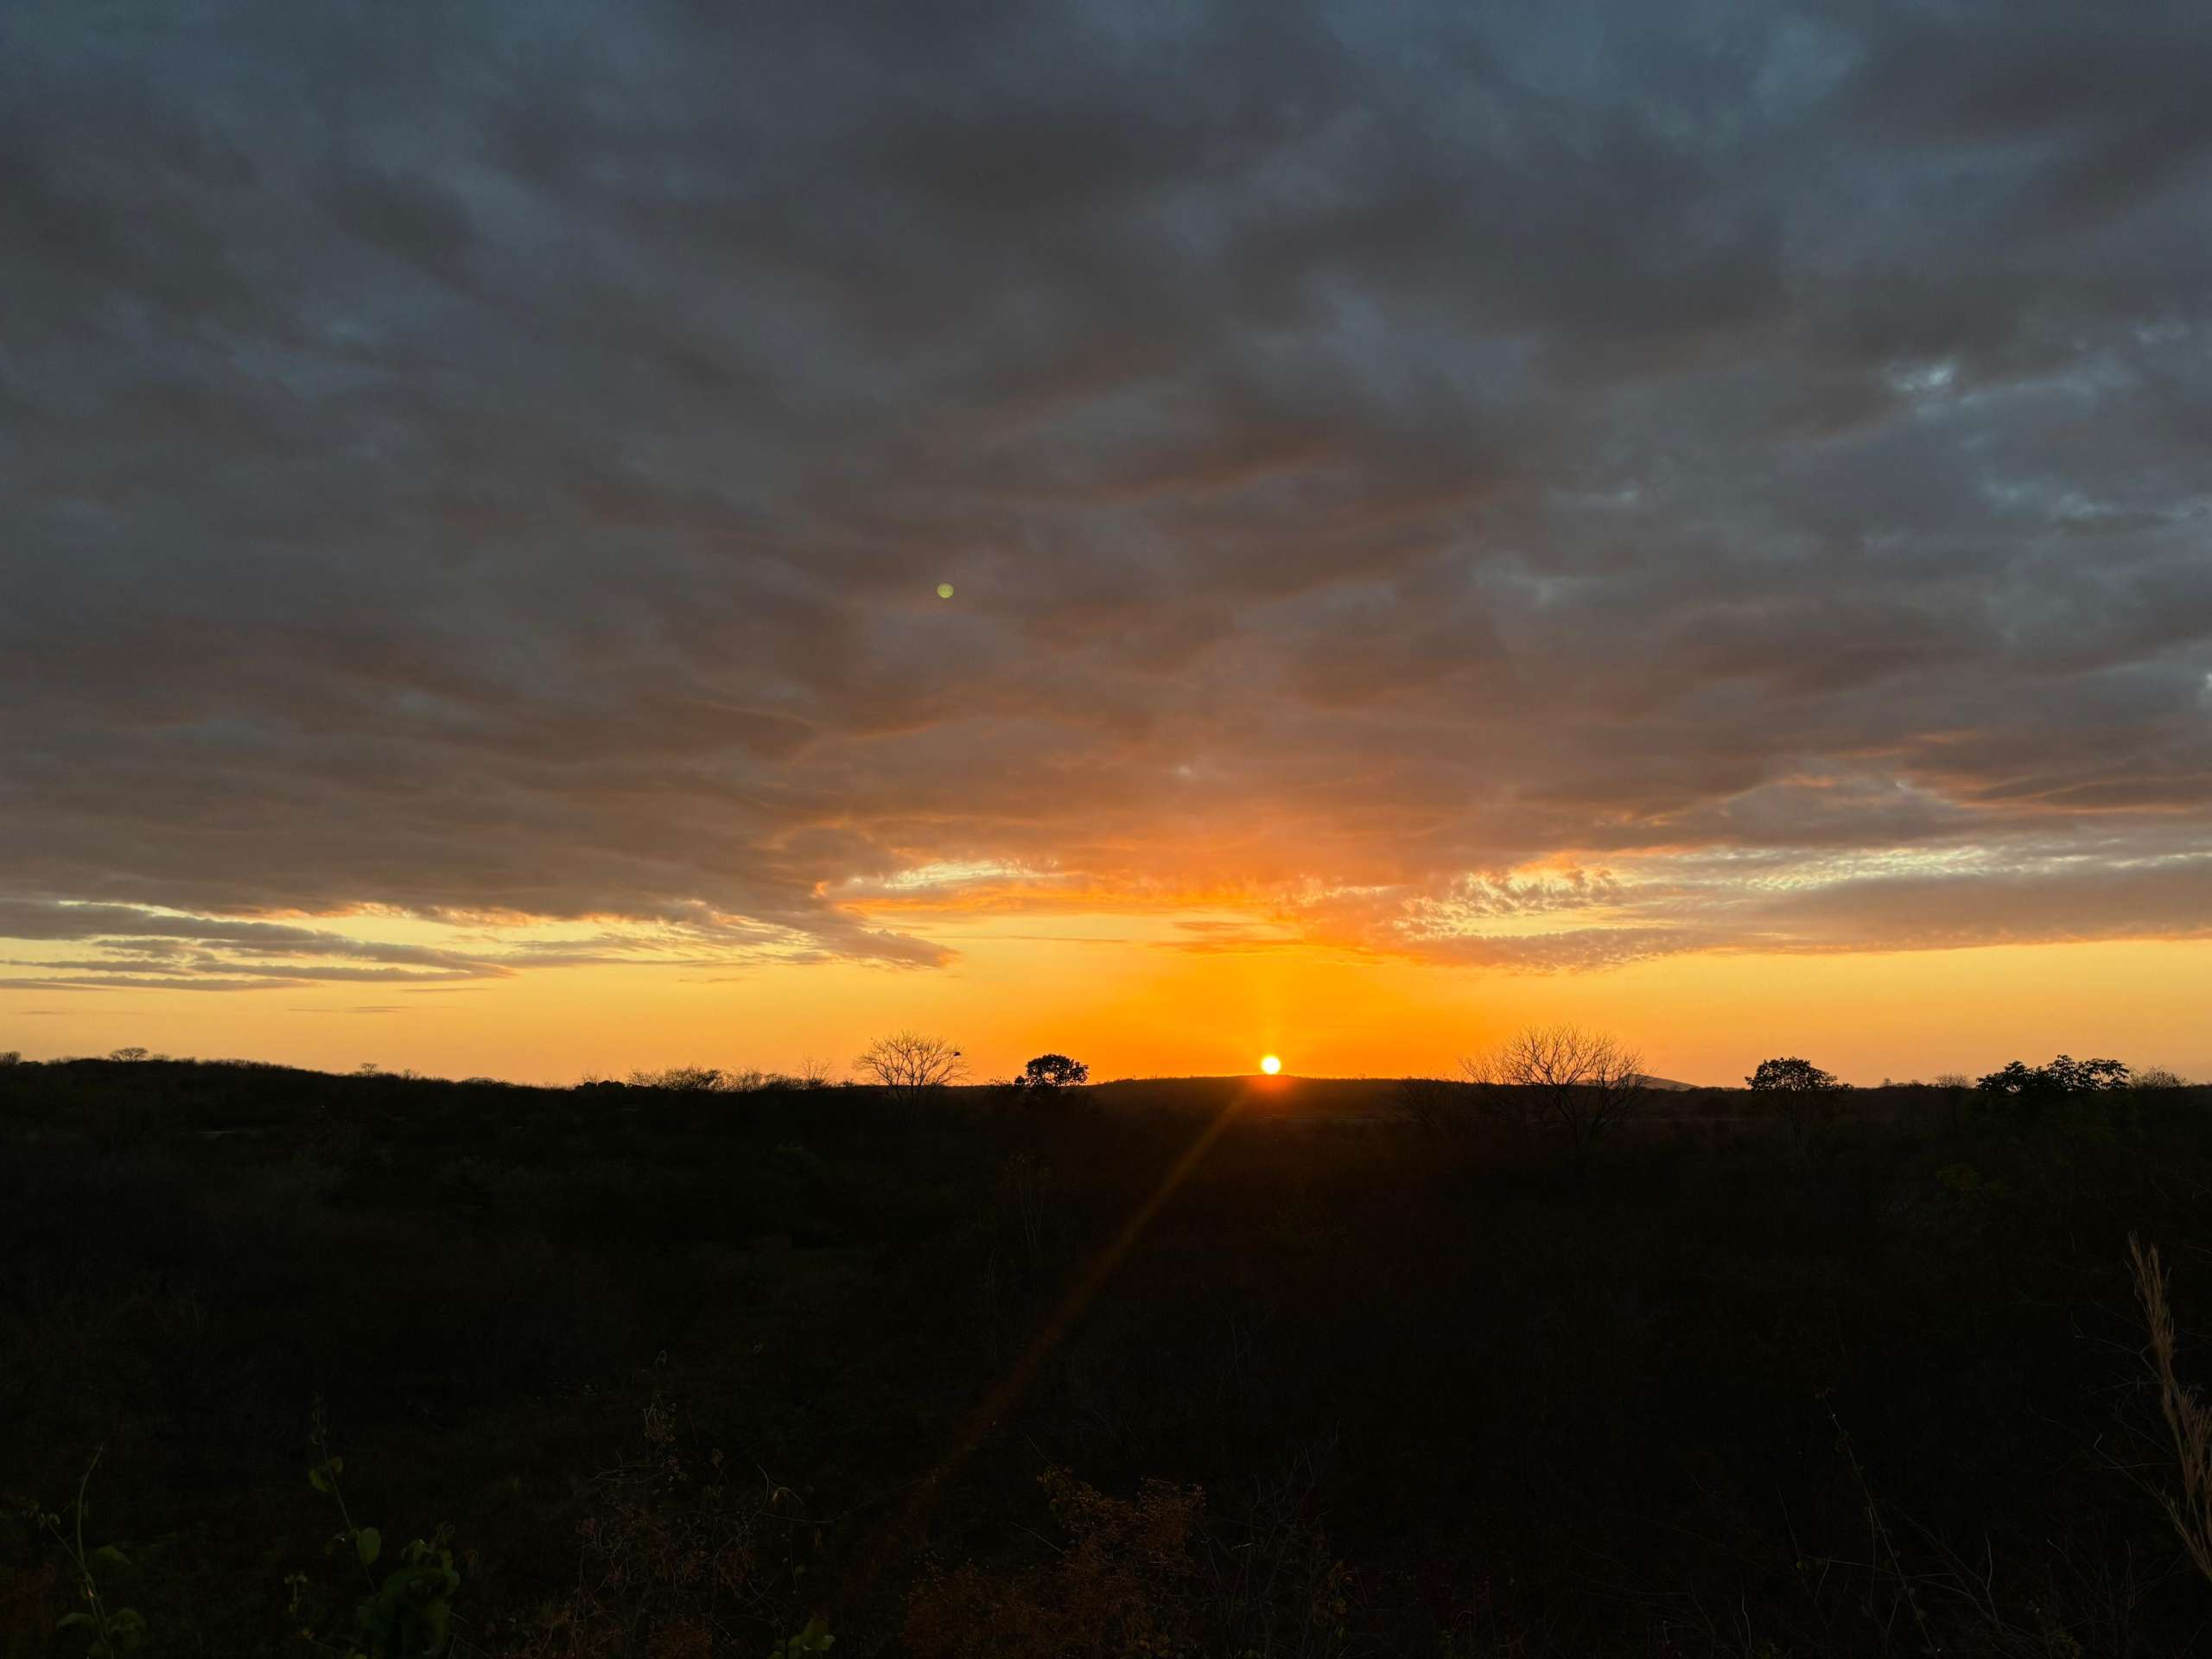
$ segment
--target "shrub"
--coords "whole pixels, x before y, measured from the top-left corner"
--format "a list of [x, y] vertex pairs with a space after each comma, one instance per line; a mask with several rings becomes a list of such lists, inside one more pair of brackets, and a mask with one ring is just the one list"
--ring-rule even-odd
[[36, 1525], [58, 1545], [66, 1559], [83, 1606], [62, 1617], [56, 1631], [80, 1630], [87, 1637], [90, 1659], [114, 1659], [142, 1647], [147, 1634], [146, 1621], [136, 1609], [113, 1606], [103, 1582], [105, 1575], [130, 1567], [130, 1559], [120, 1547], [111, 1543], [87, 1548], [84, 1527], [89, 1513], [86, 1493], [103, 1452], [96, 1451], [79, 1484], [76, 1497], [67, 1516], [31, 1509]]
[[[544, 1608], [507, 1649], [513, 1659], [611, 1659], [631, 1654], [759, 1653], [770, 1646], [789, 1587], [819, 1536], [817, 1523], [803, 1513], [797, 1494], [769, 1479], [739, 1482], [720, 1450], [711, 1450], [697, 1469], [679, 1446], [674, 1414], [656, 1398], [644, 1411], [644, 1453], [621, 1459], [586, 1488], [590, 1510], [579, 1523], [580, 1558], [575, 1586], [563, 1603]], [[797, 1634], [772, 1643], [777, 1656], [823, 1652], [834, 1640], [818, 1618]]]
[[285, 1580], [291, 1592], [287, 1615], [302, 1621], [301, 1636], [355, 1659], [411, 1659], [443, 1654], [449, 1649], [451, 1602], [461, 1582], [444, 1529], [406, 1544], [379, 1579], [376, 1567], [385, 1559], [380, 1529], [353, 1523], [340, 1484], [344, 1459], [329, 1452], [320, 1400], [314, 1412], [313, 1443], [318, 1459], [308, 1471], [310, 1486], [332, 1499], [343, 1527], [334, 1543], [359, 1566], [368, 1592], [355, 1602], [352, 1619], [319, 1637], [314, 1626], [329, 1624], [334, 1616], [335, 1599], [318, 1594], [307, 1574], [295, 1573]]
[[1199, 1630], [1194, 1606], [1199, 1573], [1192, 1548], [1204, 1494], [1161, 1482], [1147, 1482], [1134, 1500], [1108, 1498], [1056, 1466], [1039, 1477], [1053, 1521], [1068, 1541], [1051, 1561], [1027, 1571], [992, 1575], [972, 1563], [931, 1576], [908, 1599], [903, 1630], [907, 1645], [924, 1659], [977, 1659], [997, 1655], [1197, 1654]]
[[716, 1067], [699, 1065], [671, 1066], [657, 1071], [643, 1069], [633, 1071], [627, 1080], [630, 1087], [679, 1093], [726, 1092], [747, 1086], [739, 1079], [747, 1074], [728, 1074]]
[[1318, 1532], [1290, 1511], [1287, 1490], [1262, 1503], [1226, 1545], [1211, 1534], [1204, 1491], [1151, 1479], [1127, 1500], [1106, 1496], [1058, 1466], [1047, 1466], [1039, 1478], [1055, 1529], [1065, 1541], [1046, 1541], [1055, 1554], [1038, 1565], [991, 1572], [973, 1562], [931, 1571], [907, 1598], [903, 1632], [907, 1649], [925, 1659], [977, 1659], [1005, 1654], [1075, 1659], [1111, 1655], [1300, 1654], [1324, 1659], [1347, 1650], [1350, 1580]]

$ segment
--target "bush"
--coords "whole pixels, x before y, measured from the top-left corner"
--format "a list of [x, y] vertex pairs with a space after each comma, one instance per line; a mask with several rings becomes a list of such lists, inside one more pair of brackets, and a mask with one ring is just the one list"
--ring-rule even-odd
[[1060, 1541], [1046, 1540], [1055, 1553], [1039, 1564], [988, 1570], [973, 1562], [931, 1572], [907, 1598], [903, 1632], [908, 1649], [922, 1659], [979, 1659], [1008, 1654], [1070, 1659], [1100, 1659], [1108, 1655], [1182, 1656], [1268, 1653], [1333, 1656], [1347, 1649], [1348, 1577], [1315, 1529], [1274, 1505], [1257, 1511], [1231, 1544], [1211, 1534], [1203, 1490], [1147, 1480], [1132, 1499], [1109, 1497], [1059, 1467], [1048, 1465], [1037, 1478]]
[[[300, 1634], [338, 1652], [366, 1656], [366, 1659], [407, 1659], [445, 1654], [449, 1649], [452, 1599], [462, 1583], [444, 1529], [411, 1541], [387, 1559], [379, 1529], [353, 1522], [342, 1491], [343, 1459], [330, 1453], [317, 1401], [312, 1440], [318, 1458], [307, 1472], [311, 1487], [331, 1499], [343, 1524], [335, 1543], [349, 1564], [357, 1564], [367, 1591], [353, 1603], [352, 1618], [331, 1629], [338, 1597], [319, 1594], [305, 1573], [294, 1573], [286, 1582], [292, 1592], [287, 1615], [302, 1622]], [[315, 1625], [325, 1626], [325, 1635], [315, 1637]]]
[[[757, 1653], [769, 1649], [774, 1630], [785, 1628], [793, 1584], [819, 1534], [793, 1491], [766, 1478], [741, 1480], [718, 1448], [695, 1464], [680, 1446], [674, 1414], [657, 1398], [644, 1409], [644, 1453], [624, 1457], [587, 1484], [575, 1589], [515, 1632], [510, 1659], [613, 1659], [630, 1654]], [[797, 1636], [774, 1643], [778, 1653], [814, 1652], [830, 1645], [818, 1618]]]
[[728, 1093], [756, 1091], [767, 1081], [766, 1074], [757, 1070], [728, 1071], [715, 1067], [692, 1065], [667, 1067], [659, 1071], [633, 1070], [627, 1081], [630, 1088], [677, 1093]]
[[55, 1631], [79, 1631], [86, 1637], [88, 1659], [116, 1659], [140, 1649], [147, 1636], [147, 1621], [135, 1608], [114, 1606], [108, 1584], [113, 1573], [130, 1568], [130, 1556], [116, 1543], [89, 1547], [86, 1543], [86, 1523], [90, 1511], [86, 1495], [102, 1453], [96, 1451], [80, 1481], [75, 1499], [67, 1515], [29, 1510], [37, 1526], [58, 1546], [67, 1562], [82, 1605], [58, 1619]]

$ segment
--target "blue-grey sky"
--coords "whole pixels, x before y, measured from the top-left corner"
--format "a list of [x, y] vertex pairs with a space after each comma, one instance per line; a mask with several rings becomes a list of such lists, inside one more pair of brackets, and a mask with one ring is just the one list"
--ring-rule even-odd
[[847, 957], [929, 967], [957, 947], [868, 901], [969, 883], [1039, 912], [1206, 897], [1335, 944], [1497, 968], [1589, 969], [1652, 955], [2202, 936], [2212, 929], [2212, 15], [2199, 4], [1491, 5], [149, 4], [17, 0], [0, 10], [0, 980], [42, 997], [87, 984], [224, 988], [509, 975], [532, 958], [369, 936], [344, 915], [594, 918], [601, 941], [539, 943], [540, 961], [621, 957], [626, 918], [699, 963]]

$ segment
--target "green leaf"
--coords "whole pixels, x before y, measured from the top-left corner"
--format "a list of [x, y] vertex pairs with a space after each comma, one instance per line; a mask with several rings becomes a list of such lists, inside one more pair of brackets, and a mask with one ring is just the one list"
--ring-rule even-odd
[[798, 1659], [798, 1656], [827, 1651], [834, 1643], [835, 1638], [829, 1631], [825, 1619], [818, 1615], [810, 1619], [803, 1630], [780, 1644], [777, 1651], [777, 1659]]
[[64, 1615], [54, 1627], [58, 1630], [65, 1630], [76, 1627], [92, 1625], [94, 1622], [92, 1615], [82, 1611]]
[[92, 1564], [111, 1568], [128, 1568], [131, 1564], [123, 1551], [114, 1545], [106, 1545], [92, 1551], [89, 1558]]
[[309, 1468], [308, 1476], [311, 1485], [316, 1491], [329, 1495], [334, 1490], [328, 1476], [321, 1466]]
[[108, 1631], [111, 1645], [124, 1652], [135, 1650], [141, 1643], [146, 1633], [146, 1624], [142, 1616], [134, 1609], [124, 1608], [111, 1615], [108, 1622]]
[[354, 1534], [354, 1541], [361, 1563], [365, 1567], [372, 1565], [378, 1559], [381, 1547], [381, 1534], [376, 1528], [360, 1528]]
[[385, 1579], [373, 1602], [366, 1605], [369, 1610], [364, 1621], [372, 1628], [395, 1629], [404, 1608], [425, 1593], [423, 1587], [426, 1580], [435, 1576], [435, 1570], [411, 1565], [392, 1572]]

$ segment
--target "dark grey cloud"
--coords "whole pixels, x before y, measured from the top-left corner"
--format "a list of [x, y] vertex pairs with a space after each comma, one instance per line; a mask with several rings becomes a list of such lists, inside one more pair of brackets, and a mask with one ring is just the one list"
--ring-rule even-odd
[[[1655, 950], [2201, 932], [2212, 896], [2177, 866], [2212, 814], [2212, 24], [2184, 4], [1551, 9], [1410, 6], [129, 8], [28, 0], [0, 15], [0, 838], [1, 937], [99, 947], [16, 983], [210, 986], [502, 976], [538, 962], [946, 961], [924, 905], [891, 928], [882, 882], [938, 866], [994, 869], [1006, 903], [1236, 888], [1341, 944], [1506, 964], [1594, 965]], [[594, 943], [379, 944], [337, 916], [362, 905], [424, 917], [594, 919]], [[1551, 929], [1503, 899], [1529, 868], [1585, 871], [1575, 916]]]

